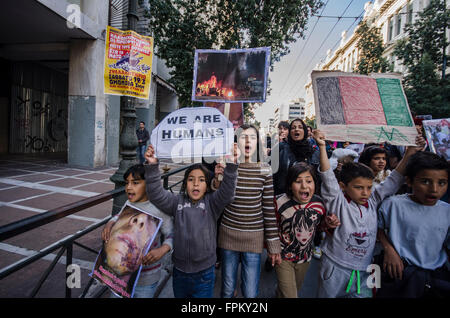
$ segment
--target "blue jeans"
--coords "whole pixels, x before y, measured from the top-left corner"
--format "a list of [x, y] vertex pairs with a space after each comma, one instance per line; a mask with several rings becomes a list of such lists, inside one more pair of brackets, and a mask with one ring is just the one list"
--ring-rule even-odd
[[[137, 284], [134, 290], [133, 298], [153, 298], [154, 295], [157, 289], [159, 281], [156, 282], [150, 285], [144, 285], [141, 286]], [[110, 298], [122, 298], [118, 296], [111, 292]]]
[[237, 285], [238, 267], [241, 261], [241, 289], [242, 293], [245, 298], [256, 298], [258, 294], [260, 274], [261, 254], [257, 253], [243, 252], [239, 252], [230, 250], [222, 249], [222, 286], [221, 297], [226, 298], [232, 298]]
[[185, 273], [178, 270], [174, 267], [173, 272], [173, 289], [175, 298], [212, 298], [214, 294], [215, 272], [215, 267], [213, 266], [209, 268], [199, 272], [193, 273]]
[[141, 286], [137, 285], [135, 288], [133, 298], [153, 298], [154, 295], [157, 289], [158, 285], [159, 282], [155, 282], [154, 284], [145, 286]]
[[146, 151], [147, 147], [146, 145], [142, 145], [137, 147], [137, 155], [140, 162], [142, 165], [145, 161], [145, 159], [144, 155]]

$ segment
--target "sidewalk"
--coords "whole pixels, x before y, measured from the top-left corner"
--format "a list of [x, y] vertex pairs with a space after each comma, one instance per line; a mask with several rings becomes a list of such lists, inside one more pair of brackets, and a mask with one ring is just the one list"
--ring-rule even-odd
[[[88, 169], [68, 166], [61, 157], [53, 156], [44, 158], [20, 155], [11, 155], [0, 157], [0, 226], [8, 224], [59, 207], [112, 190], [115, 186], [109, 179], [116, 171], [117, 167], [105, 167], [97, 169]], [[40, 250], [110, 215], [113, 201], [109, 200], [98, 205], [4, 241], [0, 242], [0, 269], [10, 265], [28, 256], [35, 254]], [[58, 250], [42, 259], [7, 277], [0, 281], [0, 297], [27, 297], [28, 293], [33, 289], [46, 269], [58, 252]], [[62, 257], [42, 288], [36, 297], [64, 297], [65, 257]], [[82, 288], [73, 290], [73, 297], [78, 297], [88, 282], [88, 275], [92, 268], [97, 255], [74, 245], [73, 261], [81, 267]], [[78, 242], [95, 250], [101, 250], [101, 227], [79, 239]], [[181, 179], [179, 175], [169, 178], [169, 185]]]

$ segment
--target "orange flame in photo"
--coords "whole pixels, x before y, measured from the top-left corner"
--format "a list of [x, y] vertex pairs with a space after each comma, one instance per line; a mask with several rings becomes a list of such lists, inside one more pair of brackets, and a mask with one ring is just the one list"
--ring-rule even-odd
[[196, 95], [199, 96], [214, 96], [229, 97], [233, 97], [234, 95], [233, 90], [228, 88], [222, 87], [222, 81], [217, 81], [217, 77], [213, 74], [210, 78], [210, 79], [197, 84], [197, 91]]

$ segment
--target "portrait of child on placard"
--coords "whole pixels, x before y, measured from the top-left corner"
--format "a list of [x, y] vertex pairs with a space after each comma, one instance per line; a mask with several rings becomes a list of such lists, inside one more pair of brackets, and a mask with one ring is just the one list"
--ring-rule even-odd
[[152, 245], [154, 239], [162, 223], [162, 220], [130, 205], [125, 205], [121, 211], [118, 219], [111, 230], [110, 239], [103, 243], [103, 246], [96, 260], [93, 270], [90, 275], [110, 288], [112, 292], [121, 297], [128, 298], [133, 297], [134, 289], [138, 280], [142, 265], [142, 260]]
[[431, 151], [439, 155], [443, 156], [446, 160], [450, 160], [450, 118], [442, 118], [444, 119], [425, 120], [422, 122], [426, 135], [427, 140]]

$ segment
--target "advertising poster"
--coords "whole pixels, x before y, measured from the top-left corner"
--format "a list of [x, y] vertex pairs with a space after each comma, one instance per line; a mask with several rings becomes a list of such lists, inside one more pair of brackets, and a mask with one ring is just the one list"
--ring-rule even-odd
[[414, 145], [417, 133], [401, 83], [401, 76], [397, 74], [374, 74], [369, 76], [351, 73], [328, 71], [313, 71], [311, 75], [318, 128], [326, 133], [327, 139], [337, 141], [346, 141], [360, 143], [379, 143], [388, 142], [395, 145]]
[[149, 95], [151, 76], [153, 52], [153, 38], [146, 36], [142, 36], [132, 30], [124, 31], [108, 26], [107, 28], [105, 58], [104, 71], [104, 90], [105, 94], [128, 96], [143, 99], [148, 99]]
[[450, 159], [450, 118], [443, 118], [445, 119], [424, 120], [422, 123], [425, 130], [426, 136], [429, 146], [430, 150], [435, 153], [444, 157], [448, 162]]
[[111, 229], [110, 239], [102, 244], [103, 246], [97, 258], [93, 269], [90, 276], [109, 287], [113, 293], [120, 297], [127, 298], [132, 298], [134, 294], [134, 290], [139, 278], [142, 267], [142, 259], [148, 252], [162, 224], [162, 219], [153, 216], [142, 210], [136, 208], [126, 204], [121, 211], [118, 219]]
[[270, 47], [264, 47], [262, 48], [241, 49], [227, 50], [196, 50], [194, 64], [194, 77], [192, 95], [192, 101], [208, 102], [264, 102], [266, 98], [266, 92], [270, 58]]

